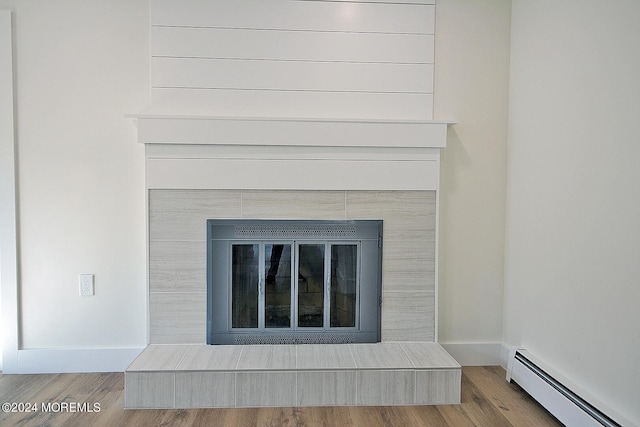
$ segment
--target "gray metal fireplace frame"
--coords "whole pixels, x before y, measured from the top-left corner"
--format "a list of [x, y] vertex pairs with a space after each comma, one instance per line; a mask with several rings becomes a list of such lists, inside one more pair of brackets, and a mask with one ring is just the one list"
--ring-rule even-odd
[[[382, 252], [382, 220], [353, 220], [345, 221], [323, 220], [260, 220], [208, 219], [207, 227], [207, 344], [221, 345], [240, 344], [287, 344], [310, 343], [369, 343], [381, 341]], [[241, 243], [279, 244], [286, 241], [293, 244], [321, 242], [357, 244], [359, 250], [357, 307], [356, 312], [357, 319], [355, 327], [335, 328], [304, 328], [293, 325], [289, 328], [240, 329], [231, 327], [230, 281], [231, 271], [231, 245]]]

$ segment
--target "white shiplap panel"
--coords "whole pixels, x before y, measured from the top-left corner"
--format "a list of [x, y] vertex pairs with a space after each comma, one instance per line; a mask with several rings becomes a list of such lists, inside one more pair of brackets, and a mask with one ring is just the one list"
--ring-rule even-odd
[[229, 60], [186, 58], [156, 58], [151, 59], [152, 73], [152, 87], [170, 87], [216, 89], [313, 91], [352, 92], [374, 92], [433, 93], [433, 64], [390, 64], [366, 63], [276, 61], [246, 60]]
[[385, 160], [402, 161], [414, 161], [423, 160], [428, 161], [439, 160], [441, 151], [437, 148], [414, 148], [408, 150], [391, 147], [332, 147], [328, 151], [325, 147], [311, 146], [275, 146], [213, 145], [204, 144], [199, 145], [179, 144], [146, 144], [145, 151], [147, 159], [187, 159], [191, 158], [240, 159], [253, 159], [260, 158], [265, 159], [296, 160], [300, 159], [313, 160], [326, 160], [381, 161]]
[[389, 34], [284, 31], [278, 30], [259, 30], [179, 27], [151, 27], [151, 56], [243, 59], [329, 61], [416, 63], [434, 63], [434, 36], [417, 34]]
[[418, 93], [378, 93], [356, 92], [317, 92], [222, 90], [207, 90], [151, 88], [151, 111], [162, 114], [208, 115], [214, 116], [283, 117], [317, 117], [384, 119], [394, 120], [430, 120], [433, 116], [433, 95]]
[[[315, 160], [274, 160], [232, 159], [148, 159], [146, 163], [146, 186], [151, 189], [245, 189], [249, 188], [257, 190], [436, 190], [438, 185], [439, 165], [437, 161], [387, 161], [373, 162], [333, 160], [329, 161]], [[243, 173], [238, 171], [251, 171]]]
[[276, 0], [236, 0], [220, 1], [198, 0], [152, 0], [150, 6], [150, 25], [233, 28], [274, 29], [332, 31], [404, 33], [433, 34], [434, 27], [435, 5], [402, 4], [337, 2], [290, 1]]

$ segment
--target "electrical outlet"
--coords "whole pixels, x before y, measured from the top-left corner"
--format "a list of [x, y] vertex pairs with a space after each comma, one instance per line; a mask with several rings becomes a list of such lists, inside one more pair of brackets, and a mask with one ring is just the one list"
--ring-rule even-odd
[[80, 296], [94, 296], [94, 274], [79, 274], [79, 292]]

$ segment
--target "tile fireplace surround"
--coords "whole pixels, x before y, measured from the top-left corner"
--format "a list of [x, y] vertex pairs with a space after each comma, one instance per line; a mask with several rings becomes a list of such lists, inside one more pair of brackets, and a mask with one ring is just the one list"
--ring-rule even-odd
[[[140, 142], [145, 144], [145, 161], [148, 204], [149, 346], [125, 373], [125, 405], [129, 408], [149, 407], [280, 406], [335, 404], [422, 404], [459, 402], [460, 367], [437, 343], [437, 229], [439, 149], [445, 146], [447, 124], [433, 121], [416, 122], [165, 116], [136, 116]], [[338, 345], [334, 351], [349, 356], [345, 366], [331, 365], [337, 356], [330, 351], [316, 369], [300, 363], [299, 353], [312, 349], [303, 345], [263, 346], [264, 357], [293, 361], [280, 366], [261, 367], [259, 362], [240, 370], [243, 346], [206, 346], [206, 219], [298, 219], [331, 220], [369, 219], [384, 220], [381, 344], [348, 344]], [[185, 379], [191, 378], [197, 387], [203, 387], [202, 381], [210, 381], [210, 387], [229, 387], [227, 396], [236, 395], [238, 384], [252, 384], [258, 389], [272, 385], [276, 374], [278, 384], [289, 384], [294, 391], [316, 377], [325, 397], [276, 401], [255, 399], [247, 402], [233, 398], [188, 403], [177, 398], [178, 383], [185, 388]], [[340, 401], [326, 399], [327, 390], [339, 390], [351, 382], [362, 391], [376, 384], [393, 392], [371, 399], [353, 395]], [[225, 360], [220, 351], [241, 357], [235, 363], [213, 366], [210, 361]], [[377, 353], [397, 361], [370, 365], [366, 360]], [[184, 369], [185, 359], [197, 354], [201, 363]], [[442, 384], [442, 392], [427, 392], [435, 384]], [[410, 396], [393, 400], [408, 389]]]

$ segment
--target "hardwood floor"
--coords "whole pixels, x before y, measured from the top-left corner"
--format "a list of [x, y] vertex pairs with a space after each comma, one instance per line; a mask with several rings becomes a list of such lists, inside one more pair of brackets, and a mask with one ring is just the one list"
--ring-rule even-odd
[[[0, 413], [0, 425], [5, 426], [192, 426], [259, 426], [269, 427], [294, 426], [483, 426], [560, 426], [560, 424], [516, 385], [506, 383], [504, 370], [499, 367], [464, 367], [462, 377], [462, 403], [458, 405], [423, 406], [363, 407], [328, 407], [235, 409], [143, 410], [124, 410], [123, 373], [19, 375], [0, 375], [0, 403], [19, 403], [37, 405], [37, 412], [4, 412]], [[15, 405], [11, 409], [22, 410], [22, 406]], [[88, 408], [95, 412], [79, 412]]]

